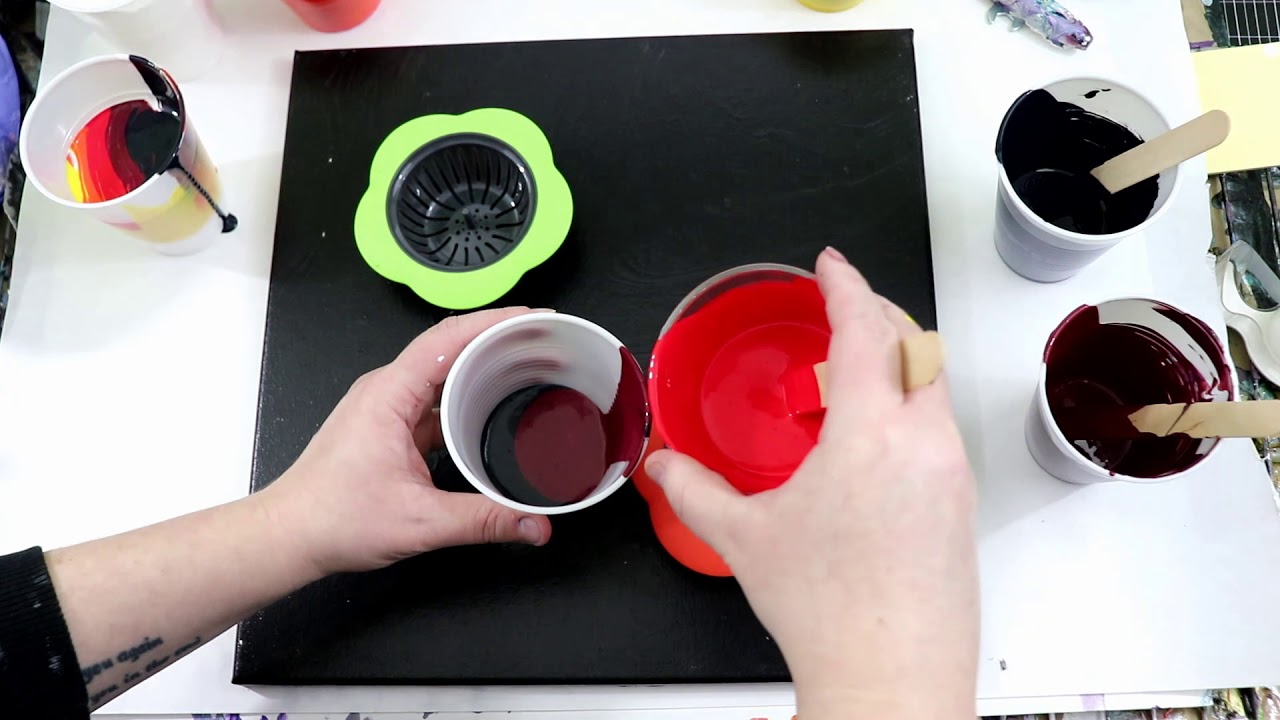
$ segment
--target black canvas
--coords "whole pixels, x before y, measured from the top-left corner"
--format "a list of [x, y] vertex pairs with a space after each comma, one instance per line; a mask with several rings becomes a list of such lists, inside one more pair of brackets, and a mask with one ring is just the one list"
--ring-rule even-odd
[[[448, 314], [370, 271], [357, 252], [351, 226], [375, 150], [392, 129], [417, 116], [495, 106], [524, 113], [545, 131], [576, 201], [573, 227], [562, 249], [501, 301], [581, 315], [614, 332], [645, 363], [668, 312], [700, 281], [735, 264], [769, 261], [810, 267], [823, 247], [834, 244], [863, 271], [877, 290], [900, 304], [925, 327], [935, 326], [934, 292], [911, 31], [596, 40], [308, 52], [295, 59], [267, 320], [253, 482], [260, 489], [288, 467], [355, 377], [392, 359], [412, 338]], [[439, 551], [375, 574], [333, 577], [288, 597], [241, 624], [234, 681], [255, 684], [364, 683], [586, 683], [780, 681], [789, 677], [777, 647], [753, 615], [734, 581], [697, 576], [670, 560], [653, 536], [644, 502], [631, 486], [581, 514], [553, 518], [554, 536], [548, 548], [480, 547]], [[439, 463], [437, 479], [445, 488], [466, 488], [446, 459]], [[377, 518], [350, 517], [351, 523], [377, 523]], [[789, 529], [762, 527], [758, 532], [782, 534]]]

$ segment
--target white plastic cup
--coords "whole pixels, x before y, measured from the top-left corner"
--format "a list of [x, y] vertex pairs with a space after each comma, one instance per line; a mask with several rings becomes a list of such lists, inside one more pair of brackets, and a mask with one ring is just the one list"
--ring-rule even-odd
[[[1177, 350], [1176, 364], [1193, 372], [1214, 389], [1211, 401], [1233, 401], [1236, 397], [1236, 386], [1231, 364], [1220, 340], [1208, 325], [1188, 313], [1163, 302], [1139, 298], [1121, 298], [1078, 308], [1060, 323], [1047, 341], [1039, 373], [1039, 380], [1025, 424], [1025, 435], [1028, 448], [1035, 461], [1049, 474], [1063, 481], [1078, 484], [1118, 481], [1146, 484], [1172, 481], [1184, 476], [1207, 458], [1220, 444], [1218, 439], [1184, 439], [1160, 438], [1159, 443], [1180, 443], [1176, 471], [1152, 477], [1135, 476], [1114, 472], [1093, 461], [1087, 454], [1097, 445], [1089, 441], [1067, 439], [1053, 418], [1047, 390], [1048, 374], [1055, 342], [1073, 322], [1080, 321], [1082, 314], [1092, 307], [1098, 308], [1098, 323], [1132, 326], [1136, 331], [1161, 337]], [[1154, 398], [1148, 402], [1180, 402], [1188, 398], [1178, 398], [1176, 391], [1170, 399]], [[1160, 367], [1152, 367], [1152, 374], [1162, 372]], [[1143, 451], [1156, 449], [1148, 445]]]
[[199, 76], [212, 67], [220, 57], [223, 46], [223, 36], [208, 0], [51, 0], [53, 5], [75, 13], [122, 52], [147, 57], [182, 80], [189, 80]]
[[[524, 513], [553, 515], [578, 511], [601, 502], [622, 487], [641, 462], [647, 441], [649, 417], [642, 370], [630, 352], [609, 332], [585, 319], [546, 311], [514, 317], [487, 329], [464, 349], [451, 369], [443, 389], [440, 411], [442, 432], [448, 452], [464, 477], [480, 492], [502, 505]], [[636, 415], [623, 418], [619, 425], [626, 456], [610, 464], [596, 488], [582, 500], [567, 505], [541, 506], [522, 503], [506, 496], [489, 477], [483, 462], [483, 434], [487, 421], [500, 402], [518, 390], [545, 384], [565, 386], [582, 393], [606, 415], [616, 405]]]
[[[122, 54], [88, 59], [69, 68], [42, 87], [29, 110], [19, 137], [20, 156], [32, 184], [45, 196], [65, 207], [87, 214], [147, 242], [161, 253], [180, 255], [201, 250], [235, 223], [223, 221], [223, 194], [217, 168], [212, 163], [182, 105], [181, 93], [173, 79], [147, 60]], [[171, 168], [158, 173], [124, 196], [101, 202], [82, 202], [73, 194], [68, 178], [69, 150], [77, 133], [100, 112], [121, 103], [141, 99], [154, 102], [156, 94], [148, 83], [158, 84], [176, 96], [183, 122], [183, 133]]]
[[[995, 229], [995, 246], [1002, 260], [1016, 273], [1034, 281], [1055, 282], [1070, 278], [1127, 237], [1144, 231], [1164, 213], [1182, 181], [1178, 165], [1158, 175], [1158, 196], [1146, 221], [1131, 229], [1110, 234], [1092, 235], [1064, 230], [1037, 216], [1015, 192], [1011, 179], [1001, 164], [999, 171]], [[1158, 108], [1142, 94], [1120, 83], [1100, 78], [1071, 78], [1043, 87], [1058, 100], [1070, 103], [1124, 125], [1142, 139], [1150, 139], [1171, 129], [1171, 125]]]

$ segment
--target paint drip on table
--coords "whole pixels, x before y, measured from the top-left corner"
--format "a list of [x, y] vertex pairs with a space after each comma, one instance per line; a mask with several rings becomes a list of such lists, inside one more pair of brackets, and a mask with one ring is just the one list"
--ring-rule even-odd
[[[1038, 89], [1024, 94], [1011, 106], [1002, 123], [996, 143], [996, 157], [1003, 165], [1018, 197], [1041, 219], [1064, 230], [1090, 235], [1101, 235], [1122, 232], [1138, 226], [1150, 216], [1159, 194], [1159, 177], [1152, 177], [1112, 195], [1090, 174], [1093, 169], [1142, 143], [1142, 138], [1120, 123], [1069, 102], [1057, 100], [1048, 90]], [[1092, 93], [1111, 92], [1106, 88], [1099, 88]]]
[[1062, 48], [1087, 49], [1093, 41], [1092, 33], [1071, 12], [1054, 0], [993, 0], [993, 5], [988, 14], [988, 22], [994, 22], [997, 17], [1006, 16], [1010, 18], [1010, 31], [1016, 31], [1028, 26], [1056, 46]]
[[[66, 176], [72, 198], [88, 205], [124, 199], [120, 206], [129, 219], [111, 224], [154, 242], [174, 242], [196, 234], [216, 216], [223, 234], [237, 228], [238, 219], [218, 206], [222, 191], [218, 173], [186, 119], [183, 97], [167, 73], [142, 58], [130, 58], [153, 96], [122, 101], [97, 113], [73, 137], [66, 154]], [[167, 190], [129, 200], [129, 196], [164, 174], [172, 177]]]
[[[1045, 351], [1046, 390], [1050, 411], [1058, 418], [1077, 408], [1219, 401], [1231, 400], [1231, 377], [1223, 350], [1211, 330], [1203, 322], [1162, 303], [1137, 298], [1081, 307], [1067, 317], [1051, 337]], [[1217, 441], [1196, 439], [1180, 433], [1163, 437], [1145, 434], [1133, 439], [1078, 440], [1072, 443], [1078, 452], [1106, 470], [1131, 477], [1156, 478], [1187, 470], [1205, 456]]]

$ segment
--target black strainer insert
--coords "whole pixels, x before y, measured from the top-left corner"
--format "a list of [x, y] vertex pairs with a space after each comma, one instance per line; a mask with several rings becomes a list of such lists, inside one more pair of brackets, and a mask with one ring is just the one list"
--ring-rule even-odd
[[470, 271], [493, 264], [509, 254], [523, 238], [532, 219], [536, 198], [534, 180], [526, 162], [512, 147], [493, 137], [479, 134], [455, 134], [438, 139], [423, 146], [401, 166], [388, 198], [388, 216], [393, 233], [403, 251], [428, 267], [446, 271]]

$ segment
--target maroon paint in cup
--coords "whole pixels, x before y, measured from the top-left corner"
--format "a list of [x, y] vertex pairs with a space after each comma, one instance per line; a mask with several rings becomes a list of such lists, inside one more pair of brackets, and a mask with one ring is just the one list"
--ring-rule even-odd
[[1062, 480], [1075, 483], [1115, 481], [1148, 482], [1173, 480], [1195, 467], [1219, 445], [1218, 439], [1199, 439], [1180, 434], [1163, 437], [1147, 434], [1133, 438], [1067, 439], [1056, 420], [1070, 414], [1078, 418], [1082, 409], [1169, 403], [1234, 401], [1236, 392], [1230, 364], [1219, 338], [1205, 322], [1164, 302], [1138, 298], [1123, 298], [1077, 308], [1052, 332], [1044, 350], [1040, 379], [1026, 425], [1026, 439], [1032, 456], [1045, 471]]
[[449, 373], [441, 398], [441, 424], [446, 446], [459, 470], [477, 490], [503, 505], [528, 513], [560, 514], [583, 509], [604, 500], [623, 485], [639, 465], [647, 442], [649, 417], [644, 375], [630, 351], [608, 331], [582, 318], [556, 313], [533, 313], [508, 319], [485, 331], [463, 350]]

